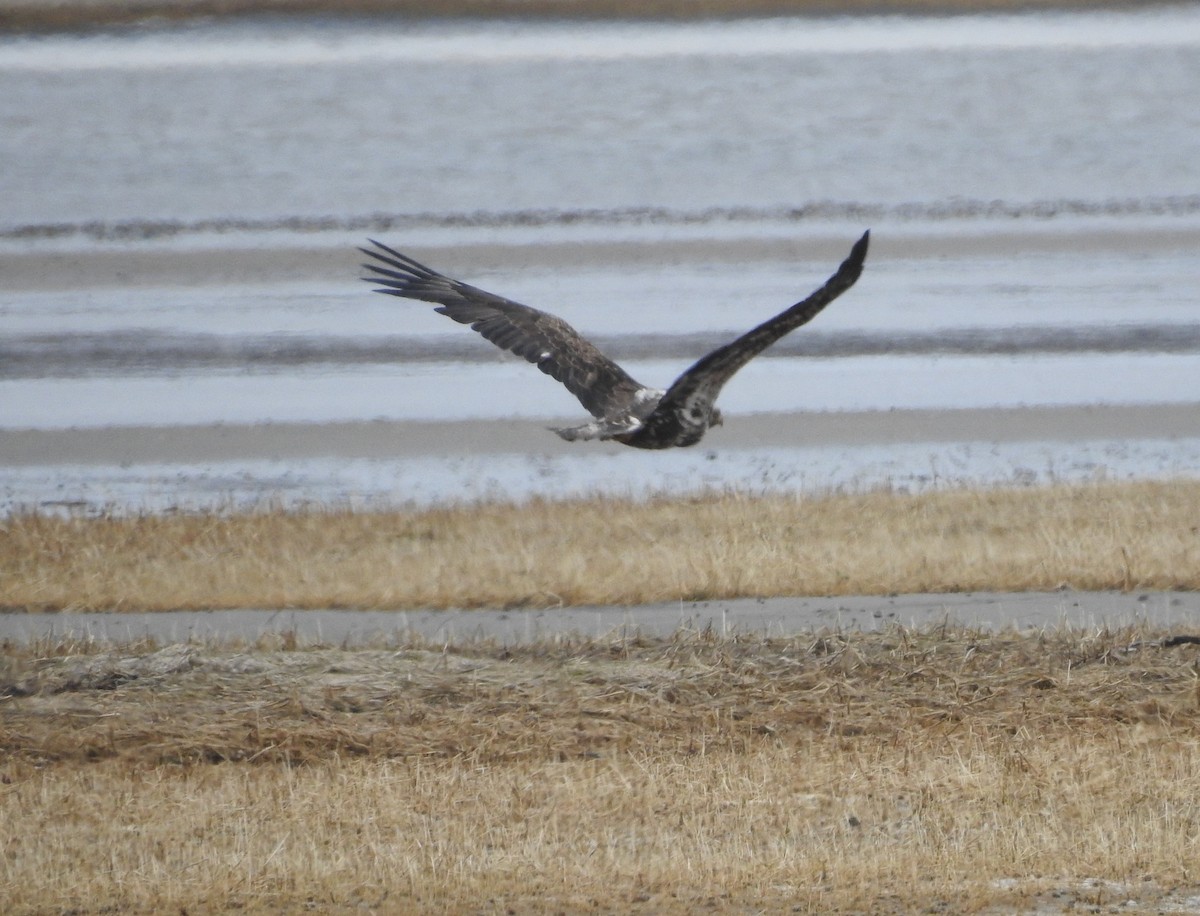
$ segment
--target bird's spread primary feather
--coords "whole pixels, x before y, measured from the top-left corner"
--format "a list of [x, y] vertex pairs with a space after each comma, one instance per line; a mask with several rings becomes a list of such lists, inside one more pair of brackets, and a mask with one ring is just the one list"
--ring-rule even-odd
[[362, 278], [377, 285], [378, 292], [437, 304], [436, 311], [470, 327], [501, 348], [517, 354], [563, 384], [597, 420], [580, 426], [554, 430], [565, 439], [611, 439], [634, 447], [656, 449], [694, 445], [711, 426], [722, 422], [714, 403], [723, 386], [744, 365], [776, 341], [807, 322], [858, 281], [867, 252], [870, 234], [866, 231], [830, 279], [807, 298], [697, 361], [664, 392], [640, 384], [563, 320], [551, 315], [447, 277], [376, 241], [360, 251], [379, 262], [362, 265], [374, 275]]

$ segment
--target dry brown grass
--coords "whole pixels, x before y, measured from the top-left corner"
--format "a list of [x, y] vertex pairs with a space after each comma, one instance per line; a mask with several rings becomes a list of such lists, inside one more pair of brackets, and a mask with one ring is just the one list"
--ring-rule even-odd
[[989, 633], [900, 630], [769, 639], [682, 632], [669, 639], [555, 640], [518, 648], [487, 644], [360, 651], [131, 646], [116, 652], [52, 644], [9, 653], [0, 682], [0, 888], [6, 912], [668, 912], [1187, 912], [1199, 905], [1200, 793], [1200, 648], [1162, 645], [1143, 632]]
[[633, 604], [762, 596], [1075, 589], [1195, 589], [1200, 587], [1200, 481], [1107, 483], [1027, 489], [960, 490], [911, 495], [882, 492], [806, 498], [717, 495], [687, 500], [542, 502], [383, 513], [358, 513], [341, 510], [70, 519], [26, 514], [0, 520], [0, 608], [35, 610], [129, 610], [237, 608], [430, 608]]

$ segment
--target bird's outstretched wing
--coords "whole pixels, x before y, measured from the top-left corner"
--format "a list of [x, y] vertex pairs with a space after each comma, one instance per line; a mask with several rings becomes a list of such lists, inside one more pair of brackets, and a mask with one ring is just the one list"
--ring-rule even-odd
[[787, 334], [806, 323], [853, 285], [861, 274], [869, 243], [869, 229], [854, 245], [849, 255], [825, 284], [805, 299], [749, 331], [729, 344], [723, 346], [703, 357], [681, 375], [668, 390], [656, 408], [655, 413], [699, 408], [707, 413], [723, 387], [736, 372], [757, 355]]
[[470, 327], [488, 340], [536, 365], [540, 370], [562, 383], [592, 415], [601, 418], [626, 412], [645, 388], [564, 321], [553, 315], [507, 299], [447, 277], [372, 239], [373, 249], [358, 249], [382, 264], [370, 263], [362, 265], [376, 275], [362, 278], [378, 285], [377, 292], [439, 304], [434, 310]]

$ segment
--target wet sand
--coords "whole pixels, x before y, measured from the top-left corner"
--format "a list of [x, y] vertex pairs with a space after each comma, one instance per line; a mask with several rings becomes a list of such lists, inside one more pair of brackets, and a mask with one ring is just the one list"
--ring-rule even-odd
[[[292, 461], [314, 458], [387, 459], [498, 454], [551, 456], [625, 452], [624, 447], [610, 443], [567, 443], [547, 431], [544, 422], [525, 419], [428, 422], [408, 421], [186, 425], [163, 427], [111, 427], [52, 430], [5, 430], [0, 437], [0, 468], [69, 465], [191, 464], [226, 461]], [[724, 425], [709, 432], [702, 448], [740, 449], [962, 442], [1068, 442], [1104, 439], [1170, 439], [1195, 436], [1200, 425], [1200, 406], [1193, 404], [1111, 405], [943, 410], [907, 410], [738, 415], [729, 417]]]
[[134, 23], [248, 15], [395, 15], [411, 17], [572, 18], [595, 18], [690, 19], [708, 17], [903, 13], [933, 13], [1019, 11], [1034, 9], [1069, 9], [1122, 8], [1130, 5], [1102, 0], [698, 0], [475, 0], [319, 0], [7, 0], [0, 12], [0, 31], [44, 31], [93, 28]]
[[[419, 241], [446, 228], [438, 225], [390, 225], [405, 222], [401, 216], [339, 221], [329, 242], [319, 244], [297, 239], [281, 247], [266, 241], [273, 230], [284, 228], [269, 220], [246, 228], [242, 245], [213, 240], [223, 225], [146, 222], [29, 227], [0, 234], [0, 239], [62, 238], [71, 246], [0, 250], [0, 275], [6, 288], [31, 291], [321, 281], [358, 275], [363, 258], [357, 249], [369, 234], [385, 234], [428, 264], [450, 264], [460, 273], [495, 268], [542, 270], [696, 262], [724, 264], [795, 260], [799, 252], [813, 262], [834, 262], [845, 254], [849, 240], [865, 228], [874, 228], [869, 262], [874, 266], [892, 259], [1017, 258], [1032, 254], [1106, 254], [1193, 252], [1200, 246], [1200, 194], [1148, 202], [1148, 206], [1160, 205], [1181, 219], [1130, 226], [1069, 212], [1061, 218], [1030, 219], [1013, 226], [983, 216], [965, 204], [961, 220], [950, 210], [942, 223], [905, 224], [897, 207], [828, 223], [797, 221], [784, 237], [758, 236], [604, 239], [569, 236], [574, 227], [562, 228], [566, 241], [546, 237], [560, 228], [548, 217], [549, 228], [534, 241], [465, 240], [452, 243]], [[482, 215], [475, 217], [478, 235], [500, 236]], [[184, 248], [170, 242], [176, 237], [198, 241]], [[147, 242], [143, 248], [112, 242]], [[520, 236], [520, 226], [500, 228]], [[674, 215], [677, 223], [689, 218], [684, 213]], [[1072, 201], [1054, 204], [1066, 209]]]

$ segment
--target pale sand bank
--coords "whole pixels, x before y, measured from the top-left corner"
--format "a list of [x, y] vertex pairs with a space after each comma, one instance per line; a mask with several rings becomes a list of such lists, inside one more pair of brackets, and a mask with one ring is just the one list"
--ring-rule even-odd
[[0, 8], [0, 31], [40, 31], [93, 28], [142, 22], [253, 15], [390, 15], [411, 17], [568, 18], [692, 19], [709, 17], [905, 13], [941, 13], [1051, 9], [1129, 8], [1130, 4], [1103, 0], [337, 0], [109, 0], [7, 0]]
[[804, 597], [676, 603], [634, 607], [593, 607], [538, 610], [406, 611], [318, 611], [246, 610], [120, 614], [0, 614], [0, 643], [26, 644], [40, 640], [84, 640], [123, 645], [146, 637], [163, 644], [190, 641], [252, 641], [279, 636], [302, 645], [322, 644], [350, 647], [420, 641], [457, 644], [486, 639], [512, 645], [568, 634], [588, 638], [617, 638], [639, 634], [658, 637], [686, 630], [783, 636], [825, 630], [875, 630], [895, 625], [923, 628], [948, 623], [986, 630], [1066, 628], [1085, 631], [1140, 626], [1186, 634], [1200, 631], [1200, 594], [1181, 592], [1088, 592], [1058, 591], [1045, 593], [922, 594], [875, 597]]
[[[6, 289], [29, 291], [292, 282], [329, 280], [360, 275], [363, 257], [355, 248], [373, 233], [429, 264], [452, 265], [458, 274], [503, 265], [510, 269], [557, 269], [695, 262], [729, 264], [770, 261], [837, 261], [860, 230], [872, 222], [862, 218], [851, 226], [798, 222], [787, 236], [599, 239], [586, 237], [495, 242], [470, 237], [488, 232], [486, 226], [464, 233], [462, 242], [422, 241], [428, 230], [373, 225], [338, 231], [324, 245], [302, 240], [281, 246], [251, 231], [238, 244], [181, 229], [186, 245], [173, 242], [168, 228], [163, 245], [155, 239], [133, 246], [94, 241], [67, 228], [66, 245], [55, 242], [0, 249], [0, 276]], [[922, 226], [893, 223], [872, 229], [871, 265], [893, 259], [1014, 258], [1030, 254], [1146, 254], [1172, 251], [1193, 252], [1200, 246], [1199, 199], [1188, 198], [1179, 205], [1186, 211], [1181, 219], [1131, 227], [1100, 219], [1034, 220], [1008, 225], [985, 219], [950, 220], [944, 225]], [[150, 225], [131, 232], [155, 233]]]
[[[159, 427], [111, 427], [56, 430], [0, 430], [0, 467], [75, 465], [188, 464], [245, 460], [292, 461], [312, 458], [387, 459], [495, 454], [578, 455], [587, 452], [622, 452], [624, 447], [609, 443], [566, 443], [544, 428], [546, 423], [527, 419], [430, 422], [380, 421], [319, 424], [202, 425]], [[1066, 442], [1105, 439], [1173, 439], [1200, 436], [1200, 404], [1154, 404], [936, 410], [904, 410], [831, 413], [758, 414], [734, 416], [708, 434], [700, 449], [738, 449], [960, 442]]]

